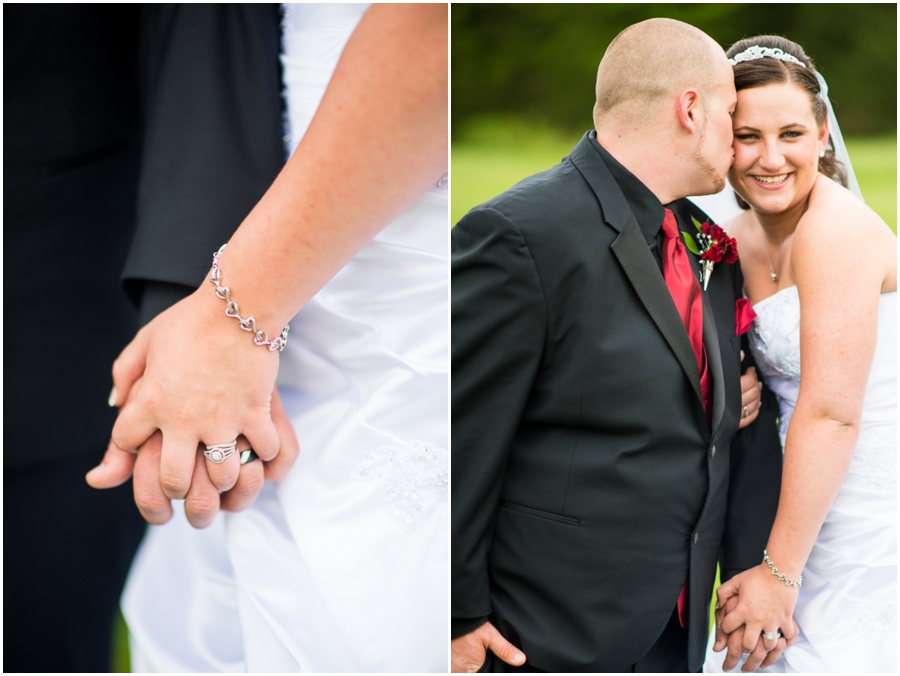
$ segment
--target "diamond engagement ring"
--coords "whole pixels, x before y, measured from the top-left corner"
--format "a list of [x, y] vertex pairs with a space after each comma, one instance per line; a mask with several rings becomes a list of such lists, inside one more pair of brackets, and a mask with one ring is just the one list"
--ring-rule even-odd
[[764, 632], [762, 635], [765, 640], [776, 640], [782, 637], [782, 633], [779, 631], [772, 632]]
[[216, 464], [220, 464], [231, 455], [235, 452], [237, 444], [236, 438], [233, 442], [221, 444], [207, 445], [204, 454], [210, 461]]
[[744, 418], [748, 417], [749, 413], [749, 411], [747, 406], [743, 406], [742, 409], [742, 417]]

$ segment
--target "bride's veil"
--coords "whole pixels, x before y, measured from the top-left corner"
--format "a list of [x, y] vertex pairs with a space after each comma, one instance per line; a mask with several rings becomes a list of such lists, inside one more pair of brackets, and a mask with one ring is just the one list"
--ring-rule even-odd
[[847, 175], [848, 189], [864, 201], [859, 184], [856, 178], [850, 158], [831, 103], [828, 94], [828, 86], [822, 75], [817, 70], [815, 74], [820, 86], [820, 95], [826, 103], [830, 138], [835, 157], [844, 166]]

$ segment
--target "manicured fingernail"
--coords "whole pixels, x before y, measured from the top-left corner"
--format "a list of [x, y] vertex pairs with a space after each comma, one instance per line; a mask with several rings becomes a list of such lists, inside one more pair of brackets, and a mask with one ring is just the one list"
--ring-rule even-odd
[[514, 655], [513, 659], [517, 664], [523, 662], [525, 658], [524, 654], [520, 652]]
[[108, 402], [109, 407], [115, 407], [117, 399], [117, 390], [115, 386], [113, 386], [109, 395]]

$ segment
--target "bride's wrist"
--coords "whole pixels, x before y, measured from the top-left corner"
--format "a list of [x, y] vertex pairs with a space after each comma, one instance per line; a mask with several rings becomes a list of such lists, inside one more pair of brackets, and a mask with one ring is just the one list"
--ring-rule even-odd
[[[286, 315], [268, 307], [264, 299], [254, 297], [249, 284], [243, 285], [238, 275], [233, 272], [227, 277], [231, 284], [226, 282], [226, 277], [220, 265], [219, 259], [225, 248], [224, 244], [213, 256], [212, 265], [207, 276], [206, 299], [212, 298], [214, 303], [218, 302], [225, 317], [233, 322], [237, 328], [248, 334], [254, 345], [273, 351], [281, 351], [286, 344], [289, 328]], [[247, 307], [254, 308], [254, 313], [248, 312]], [[202, 285], [198, 291], [202, 294], [204, 290]], [[238, 301], [244, 304], [243, 309]]]
[[763, 559], [759, 565], [760, 572], [772, 578], [774, 582], [797, 588], [802, 584], [802, 573], [805, 564], [797, 561], [777, 549], [773, 552], [770, 545], [762, 553]]
[[[250, 361], [276, 359], [280, 351], [275, 348], [273, 355], [266, 345], [258, 345], [254, 343], [255, 333], [242, 329], [239, 320], [226, 314], [226, 301], [218, 298], [213, 285], [208, 283], [208, 275], [206, 281], [185, 300], [185, 306], [179, 322], [185, 322], [189, 324], [171, 328], [175, 330], [187, 330], [194, 341], [204, 344], [214, 351], [227, 355], [229, 359], [236, 357], [243, 359], [257, 355]], [[267, 324], [257, 321], [257, 330], [265, 330], [268, 342], [280, 335], [280, 331], [271, 334]], [[246, 319], [250, 313], [244, 314], [243, 308], [239, 308], [242, 317]]]

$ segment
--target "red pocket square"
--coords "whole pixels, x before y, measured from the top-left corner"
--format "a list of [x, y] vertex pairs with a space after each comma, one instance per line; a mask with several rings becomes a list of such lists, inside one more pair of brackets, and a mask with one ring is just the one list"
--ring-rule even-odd
[[736, 301], [735, 312], [736, 335], [740, 336], [749, 330], [754, 320], [757, 316], [750, 303], [746, 298], [741, 298]]

